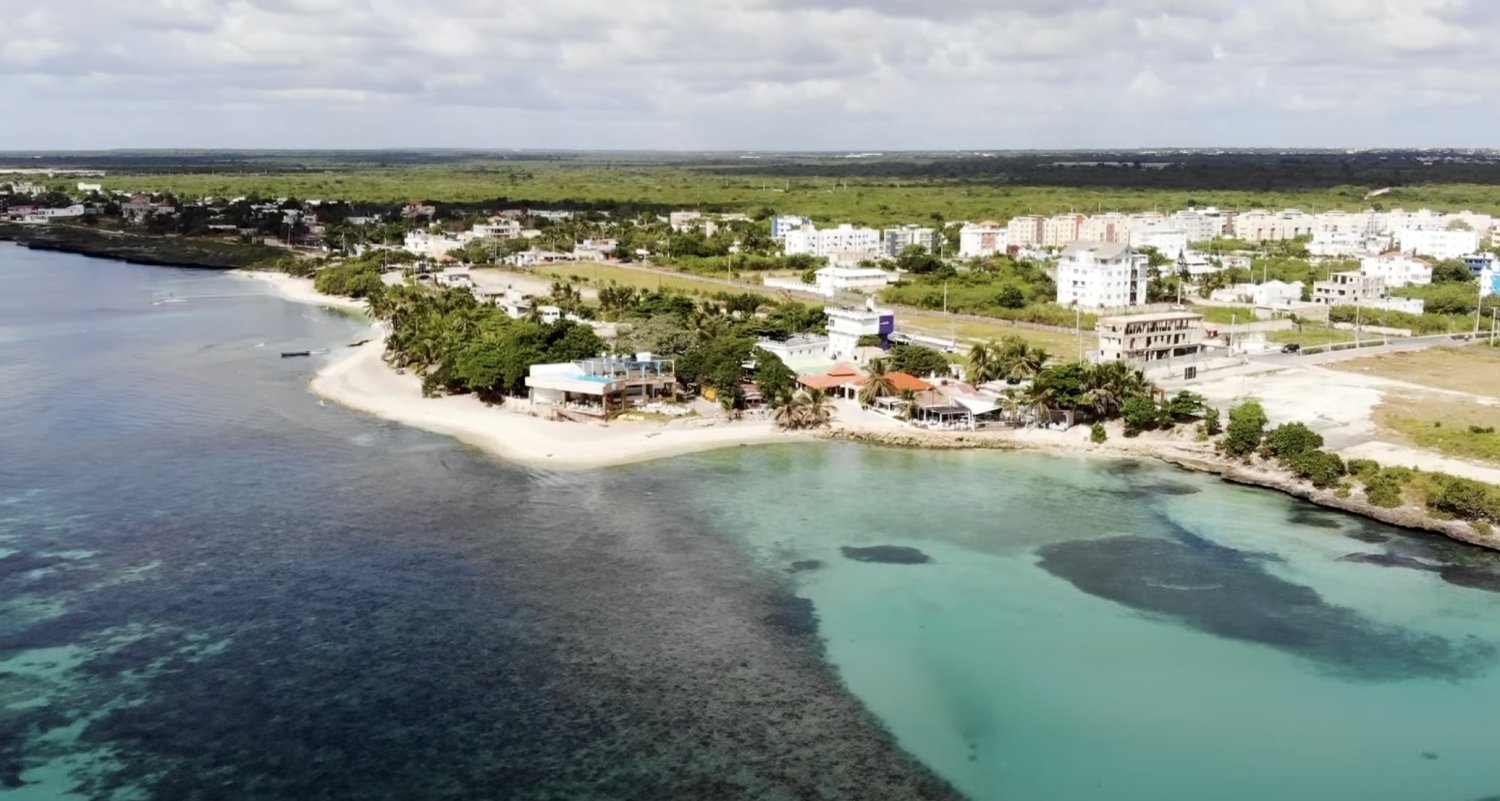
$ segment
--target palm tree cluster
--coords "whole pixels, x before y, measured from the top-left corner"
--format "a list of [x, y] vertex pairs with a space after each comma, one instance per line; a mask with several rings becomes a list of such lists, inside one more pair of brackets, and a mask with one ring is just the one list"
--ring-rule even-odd
[[786, 430], [799, 430], [826, 427], [832, 421], [834, 409], [826, 393], [821, 390], [813, 388], [799, 391], [784, 399], [774, 408], [773, 419], [777, 426]]
[[1033, 346], [1018, 336], [1008, 336], [997, 342], [975, 343], [968, 354], [968, 379], [971, 383], [980, 384], [998, 380], [1005, 380], [1013, 383], [1034, 378], [1051, 358], [1051, 354], [1039, 347]]
[[1083, 398], [1086, 405], [1097, 417], [1106, 419], [1118, 416], [1127, 400], [1134, 397], [1146, 398], [1154, 403], [1161, 392], [1154, 383], [1146, 379], [1142, 370], [1134, 369], [1119, 361], [1110, 361], [1087, 365], [1082, 374]]

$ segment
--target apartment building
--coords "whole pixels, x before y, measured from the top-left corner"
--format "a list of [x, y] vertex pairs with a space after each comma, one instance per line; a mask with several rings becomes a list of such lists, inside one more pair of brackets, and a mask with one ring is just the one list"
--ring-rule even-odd
[[1008, 229], [995, 221], [989, 220], [976, 223], [966, 223], [960, 230], [960, 244], [958, 256], [962, 258], [980, 258], [1006, 252], [1009, 245]]
[[1078, 214], [1064, 214], [1051, 217], [1045, 219], [1042, 226], [1042, 239], [1040, 244], [1045, 247], [1064, 247], [1080, 240], [1080, 225], [1088, 219], [1086, 215]]
[[1042, 245], [1045, 218], [1038, 215], [1027, 215], [1011, 219], [1007, 224], [1007, 238], [1009, 246], [1021, 248], [1034, 248]]
[[1316, 228], [1316, 218], [1299, 210], [1288, 209], [1277, 212], [1260, 209], [1256, 209], [1233, 216], [1232, 229], [1234, 238], [1249, 242], [1284, 241], [1312, 235]]
[[922, 247], [925, 252], [934, 253], [938, 251], [938, 233], [932, 228], [923, 227], [913, 224], [885, 229], [882, 233], [882, 247], [884, 254], [894, 259], [906, 248], [914, 245]]
[[790, 255], [805, 254], [829, 259], [836, 262], [856, 262], [863, 259], [875, 259], [881, 255], [881, 231], [871, 228], [856, 227], [849, 224], [842, 224], [834, 228], [820, 230], [808, 223], [799, 228], [787, 231], [784, 238], [785, 252]]
[[1388, 288], [1431, 284], [1433, 268], [1429, 261], [1402, 253], [1387, 253], [1376, 256], [1370, 256], [1361, 260], [1361, 271], [1364, 275], [1380, 277]]
[[1146, 302], [1149, 276], [1144, 257], [1135, 253], [1126, 243], [1075, 242], [1063, 251], [1057, 267], [1057, 303], [1064, 305], [1076, 304], [1086, 308], [1118, 308], [1141, 305]]
[[1216, 208], [1210, 207], [1203, 209], [1188, 209], [1175, 212], [1169, 219], [1186, 234], [1189, 242], [1201, 242], [1223, 237], [1228, 232], [1229, 217]]
[[1106, 242], [1129, 242], [1134, 221], [1126, 215], [1115, 212], [1090, 216], [1082, 220], [1077, 227], [1077, 239], [1083, 241]]
[[1425, 256], [1438, 260], [1457, 259], [1476, 252], [1479, 248], [1481, 240], [1479, 233], [1473, 230], [1435, 230], [1407, 228], [1393, 231], [1393, 237], [1397, 248], [1403, 252]]

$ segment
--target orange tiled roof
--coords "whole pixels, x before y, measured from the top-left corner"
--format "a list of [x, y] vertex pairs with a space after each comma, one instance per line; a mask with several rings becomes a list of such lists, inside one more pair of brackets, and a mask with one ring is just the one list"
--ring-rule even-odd
[[933, 389], [935, 385], [904, 372], [891, 372], [885, 376], [891, 383], [894, 389], [898, 392], [910, 390], [914, 392], [923, 392]]

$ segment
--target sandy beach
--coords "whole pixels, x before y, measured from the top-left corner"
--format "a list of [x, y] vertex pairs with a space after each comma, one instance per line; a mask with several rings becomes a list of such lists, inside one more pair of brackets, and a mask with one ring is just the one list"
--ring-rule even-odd
[[268, 284], [273, 293], [282, 298], [292, 302], [364, 312], [368, 309], [364, 301], [351, 298], [326, 295], [316, 290], [312, 279], [291, 276], [284, 273], [270, 271], [232, 270], [227, 274]]
[[309, 385], [314, 393], [341, 406], [433, 432], [448, 435], [514, 462], [561, 469], [585, 469], [639, 462], [688, 453], [742, 445], [811, 440], [812, 434], [780, 431], [767, 421], [720, 422], [708, 419], [691, 419], [666, 423], [620, 421], [608, 423], [554, 422], [527, 413], [525, 400], [489, 407], [473, 396], [422, 397], [417, 375], [398, 372], [383, 361], [383, 339], [376, 339], [353, 350], [352, 354], [321, 369]]

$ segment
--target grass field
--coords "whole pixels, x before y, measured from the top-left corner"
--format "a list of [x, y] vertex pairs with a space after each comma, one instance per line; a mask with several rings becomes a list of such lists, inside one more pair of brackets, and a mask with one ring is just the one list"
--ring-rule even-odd
[[[679, 165], [477, 161], [464, 164], [386, 167], [367, 165], [312, 171], [278, 171], [270, 164], [265, 172], [112, 174], [102, 181], [107, 189], [160, 191], [195, 197], [282, 196], [390, 204], [424, 200], [453, 203], [506, 202], [513, 204], [597, 204], [603, 207], [698, 208], [753, 212], [765, 208], [808, 215], [823, 221], [845, 221], [876, 225], [944, 219], [1006, 218], [1027, 213], [1054, 214], [1068, 211], [1177, 209], [1195, 204], [1237, 208], [1266, 207], [1363, 208], [1366, 188], [1354, 186], [1312, 190], [1258, 192], [1110, 187], [1073, 187], [1008, 184], [998, 180], [952, 180], [925, 178], [723, 175]], [[1500, 187], [1462, 184], [1401, 187], [1380, 199], [1387, 206], [1471, 207], [1477, 211], [1500, 212]]]
[[1452, 457], [1500, 465], [1500, 405], [1487, 405], [1456, 397], [1425, 393], [1390, 396], [1375, 409], [1374, 420], [1383, 433], [1397, 441]]
[[1464, 347], [1442, 347], [1413, 352], [1386, 354], [1328, 364], [1328, 368], [1348, 372], [1374, 375], [1429, 387], [1487, 396], [1500, 399], [1500, 349], [1492, 349], [1481, 345]]
[[1269, 332], [1268, 339], [1273, 342], [1282, 343], [1296, 343], [1306, 347], [1334, 344], [1354, 341], [1354, 332], [1320, 326], [1304, 325], [1301, 330], [1291, 329]]
[[1225, 325], [1236, 323], [1248, 323], [1256, 321], [1253, 307], [1247, 306], [1214, 306], [1198, 305], [1189, 307], [1191, 312], [1203, 315], [1205, 321]]

